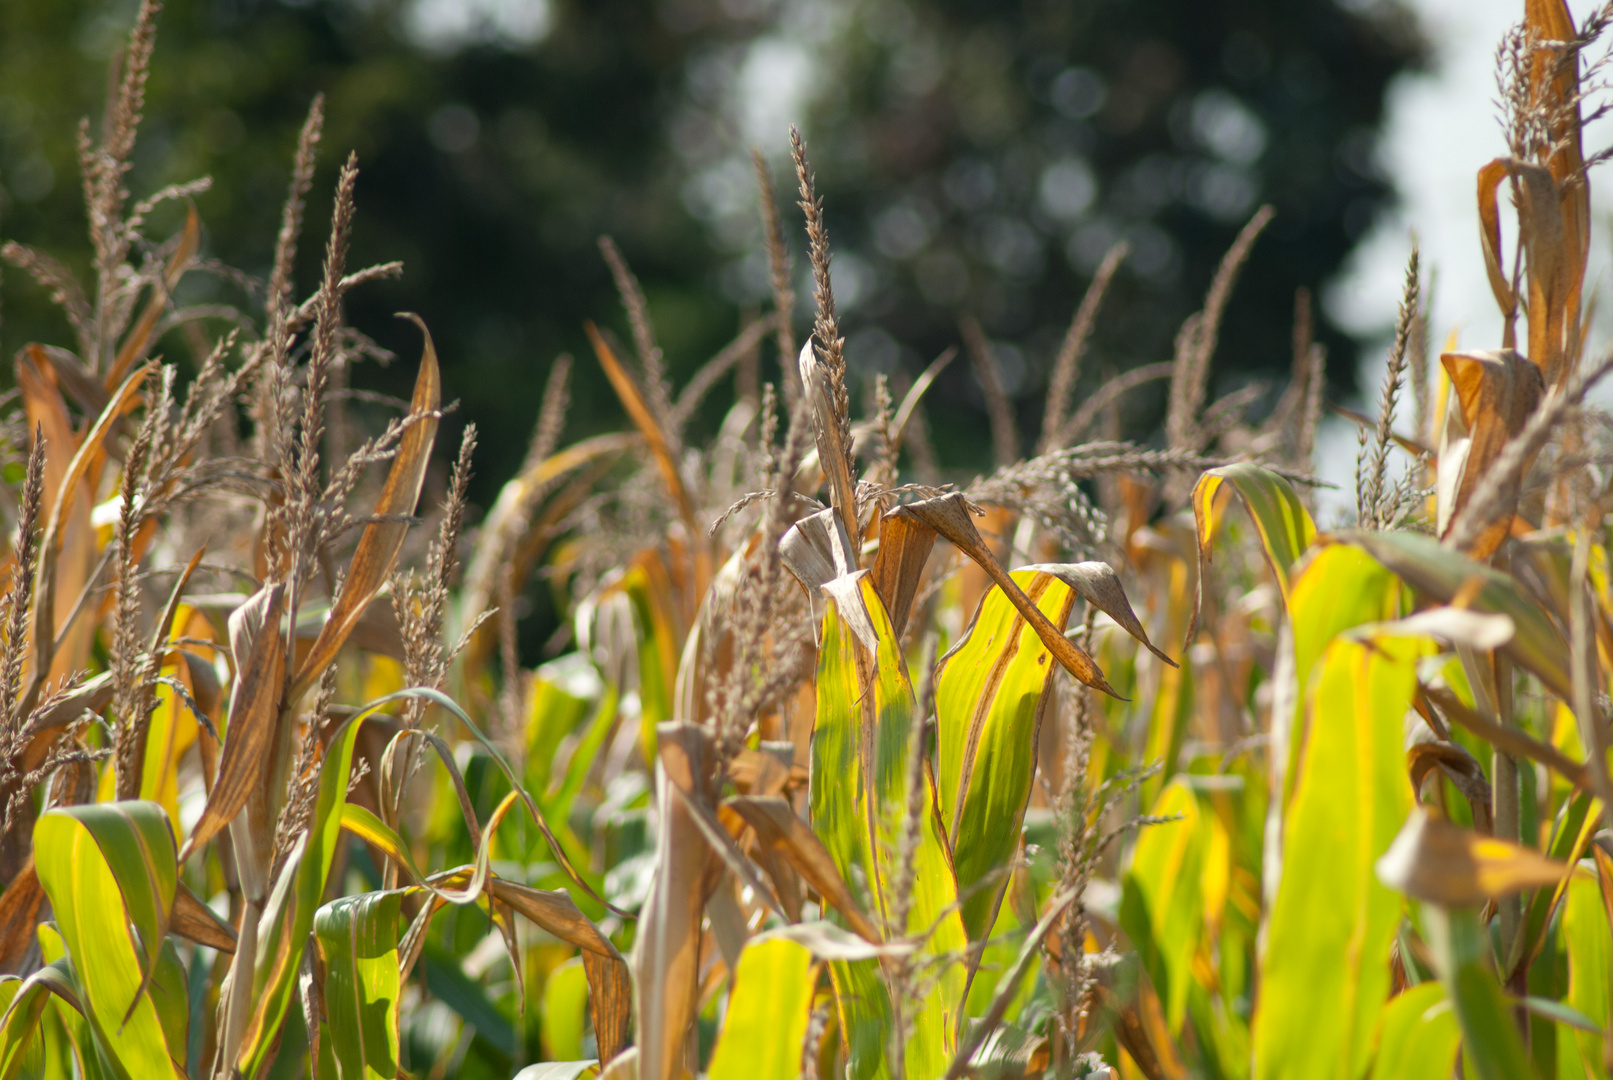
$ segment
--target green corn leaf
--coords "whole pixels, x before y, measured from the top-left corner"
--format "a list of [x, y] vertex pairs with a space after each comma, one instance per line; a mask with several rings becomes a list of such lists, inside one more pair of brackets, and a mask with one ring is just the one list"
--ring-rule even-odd
[[1510, 655], [1519, 665], [1536, 674], [1551, 692], [1566, 700], [1572, 700], [1572, 685], [1568, 667], [1569, 647], [1549, 613], [1511, 577], [1449, 549], [1431, 536], [1408, 532], [1347, 532], [1337, 534], [1337, 539], [1366, 551], [1425, 598], [1448, 604], [1462, 591], [1471, 610], [1512, 617], [1516, 633], [1501, 649]]
[[344, 722], [333, 735], [321, 767], [320, 785], [308, 830], [288, 858], [260, 921], [258, 952], [253, 977], [253, 1008], [237, 1058], [237, 1066], [245, 1077], [254, 1078], [270, 1060], [295, 989], [303, 955], [337, 847], [342, 842], [341, 827], [354, 744], [363, 721], [380, 707], [378, 703]]
[[1173, 1033], [1180, 1030], [1186, 1011], [1192, 977], [1192, 961], [1202, 935], [1204, 904], [1202, 886], [1210, 832], [1208, 820], [1201, 814], [1198, 799], [1181, 776], [1168, 783], [1150, 813], [1155, 816], [1180, 819], [1149, 827], [1139, 837], [1131, 866], [1123, 884], [1120, 917], [1122, 927], [1137, 948], [1149, 976], [1165, 1006], [1167, 1023]]
[[398, 949], [398, 919], [402, 892], [394, 890], [341, 898], [321, 907], [314, 917], [314, 929], [325, 968], [323, 995], [328, 1011], [333, 1048], [341, 1080], [392, 1080], [398, 1075], [400, 975]]
[[156, 802], [130, 801], [57, 808], [43, 814], [35, 826], [34, 847], [39, 879], [53, 907], [68, 954], [76, 959], [89, 1028], [116, 1076], [141, 1079], [182, 1075], [174, 1061], [184, 1059], [184, 1044], [170, 1049], [156, 1005], [148, 991], [159, 963], [177, 883], [176, 849], [165, 810]]
[[1376, 878], [1373, 864], [1390, 847], [1413, 803], [1403, 752], [1403, 721], [1415, 687], [1415, 662], [1425, 645], [1412, 639], [1382, 638], [1363, 643], [1341, 636], [1328, 647], [1308, 698], [1312, 721], [1285, 829], [1282, 872], [1263, 960], [1260, 1002], [1254, 1025], [1255, 1078], [1358, 1078], [1367, 1072], [1380, 1007], [1389, 990], [1388, 955], [1404, 902]]
[[1377, 1057], [1371, 1076], [1373, 1080], [1422, 1080], [1451, 1076], [1461, 1034], [1455, 1012], [1441, 983], [1428, 982], [1410, 988], [1387, 1003], [1383, 1008], [1382, 1030]]
[[[1569, 980], [1566, 1004], [1588, 1017], [1597, 1030], [1593, 1033], [1579, 1030], [1571, 1031], [1587, 1075], [1606, 1080], [1608, 1072], [1604, 1062], [1603, 1035], [1610, 1019], [1609, 996], [1609, 972], [1613, 970], [1613, 940], [1599, 885], [1593, 878], [1576, 874], [1570, 880], [1562, 915], [1561, 934], [1568, 954]], [[1560, 1038], [1559, 1056], [1565, 1049]]]
[[[57, 1047], [65, 1047], [85, 1080], [117, 1080], [121, 1075], [110, 1061], [92, 1032], [90, 1024], [83, 1011], [84, 991], [67, 950], [67, 945], [56, 924], [39, 924], [38, 935], [42, 959], [59, 973], [51, 988], [58, 1000], [47, 1001], [43, 1029], [49, 1043], [54, 1027]], [[68, 1062], [47, 1060], [45, 1065], [59, 1068]], [[62, 1074], [71, 1075], [71, 1069], [62, 1069]]]
[[40, 1030], [53, 994], [81, 1016], [82, 1008], [76, 981], [66, 958], [47, 964], [23, 980], [9, 975], [0, 980], [0, 1080], [10, 1080], [24, 1070], [38, 1063], [42, 1038]]
[[[1000, 873], [1018, 848], [1021, 827], [1036, 768], [1037, 738], [1049, 696], [1045, 692], [1055, 664], [1036, 632], [995, 585], [984, 598], [965, 637], [940, 663], [935, 700], [938, 734], [937, 798], [952, 846], [958, 889], [963, 896], [963, 924], [970, 941], [979, 941], [989, 932], [1007, 883]], [[1073, 588], [1045, 572], [1018, 570], [1011, 576], [1058, 629], [1064, 628], [1077, 597]]]
[[1428, 904], [1423, 909], [1426, 933], [1441, 980], [1452, 1004], [1463, 1035], [1464, 1060], [1479, 1080], [1527, 1080], [1534, 1075], [1510, 1005], [1494, 973], [1489, 935], [1479, 922], [1476, 911], [1468, 908], [1442, 909]]
[[1240, 463], [1206, 471], [1195, 485], [1192, 498], [1197, 533], [1200, 575], [1187, 641], [1194, 639], [1203, 593], [1203, 582], [1209, 568], [1214, 537], [1223, 519], [1217, 512], [1222, 486], [1229, 486], [1244, 504], [1255, 525], [1267, 561], [1277, 581], [1286, 605], [1291, 599], [1290, 573], [1295, 563], [1316, 538], [1315, 524], [1286, 479], [1255, 464]]
[[[824, 587], [831, 596], [824, 618], [819, 659], [809, 802], [812, 823], [846, 882], [866, 882], [876, 923], [894, 917], [889, 886], [896, 876], [901, 825], [908, 798], [909, 761], [919, 741], [913, 692], [898, 643], [870, 578], [861, 572]], [[933, 811], [933, 797], [924, 792], [925, 807], [911, 866], [912, 896], [906, 932], [924, 934], [922, 952], [929, 957], [959, 956], [967, 946], [948, 854]], [[876, 959], [830, 963], [853, 1080], [884, 1076], [890, 1007], [884, 976]], [[951, 1062], [965, 991], [965, 973], [961, 965], [943, 962], [916, 1008], [906, 1061], [909, 1076], [939, 1076]]]
[[811, 952], [804, 946], [786, 938], [761, 936], [750, 940], [741, 953], [729, 999], [728, 1012], [712, 1057], [708, 1080], [794, 1080], [801, 1074], [802, 1050], [810, 1020], [817, 977]]

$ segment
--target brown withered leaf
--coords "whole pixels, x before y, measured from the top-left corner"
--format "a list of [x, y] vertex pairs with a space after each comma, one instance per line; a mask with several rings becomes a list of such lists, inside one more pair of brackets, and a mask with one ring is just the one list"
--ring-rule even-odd
[[[280, 694], [284, 684], [285, 660], [284, 640], [279, 631], [285, 593], [284, 583], [268, 584], [231, 615], [229, 625], [236, 675], [229, 711], [229, 720], [217, 777], [202, 814], [179, 854], [182, 863], [232, 822], [273, 773], [279, 772], [283, 784], [285, 763], [277, 768], [272, 760], [282, 740]], [[266, 879], [276, 821], [271, 817], [236, 832], [239, 864], [244, 868], [261, 868]], [[242, 881], [250, 899], [262, 900], [267, 880]]]
[[852, 540], [839, 516], [832, 507], [798, 519], [779, 540], [780, 559], [808, 592], [814, 594], [831, 580], [857, 572], [857, 562]]
[[856, 496], [856, 475], [850, 455], [852, 449], [843, 438], [842, 423], [828, 371], [818, 360], [811, 337], [803, 345], [797, 358], [803, 389], [811, 414], [819, 462], [829, 482], [832, 503], [849, 535], [860, 536]]
[[911, 516], [886, 514], [880, 520], [879, 545], [872, 571], [875, 587], [886, 608], [895, 637], [900, 640], [909, 618], [913, 601], [918, 592], [926, 565], [936, 538], [936, 532]]
[[1517, 298], [1505, 268], [1500, 227], [1500, 213], [1498, 197], [1499, 184], [1509, 176], [1508, 160], [1498, 157], [1479, 169], [1477, 180], [1477, 197], [1480, 221], [1481, 242], [1488, 278], [1495, 298], [1505, 319], [1505, 348], [1515, 348], [1515, 330], [1514, 323], [1517, 306]]
[[[708, 844], [689, 800], [680, 795], [679, 788], [693, 788], [709, 795], [715, 761], [693, 740], [687, 750], [661, 754], [657, 762], [655, 793], [661, 826], [656, 843], [656, 874], [639, 916], [634, 961], [638, 999], [635, 1043], [639, 1052], [639, 1076], [644, 1080], [676, 1080], [683, 1075], [683, 1049], [687, 1032], [695, 1018], [698, 1004], [701, 928], [706, 900], [721, 880], [725, 868]], [[671, 768], [683, 774], [674, 779], [668, 775]], [[662, 738], [662, 748], [672, 741]]]
[[1026, 595], [993, 555], [972, 522], [966, 500], [960, 493], [953, 493], [904, 505], [893, 510], [890, 516], [905, 515], [929, 528], [947, 540], [975, 562], [1004, 593], [1057, 660], [1083, 684], [1119, 698], [1092, 658], [1063, 634]]
[[735, 843], [732, 835], [719, 820], [711, 804], [707, 785], [696, 781], [698, 763], [713, 759], [715, 752], [713, 737], [707, 729], [685, 722], [674, 721], [657, 724], [657, 746], [663, 769], [703, 837], [728, 870], [742, 883], [751, 888], [757, 900], [784, 917], [770, 891]]
[[590, 321], [585, 323], [585, 331], [606, 374], [629, 416], [644, 438], [693, 549], [695, 574], [694, 595], [703, 595], [711, 579], [713, 570], [709, 551], [704, 541], [704, 532], [698, 526], [694, 506], [683, 482], [677, 461], [673, 458], [668, 438], [632, 377], [618, 359], [597, 327]]
[[432, 338], [422, 319], [407, 314], [424, 335], [423, 352], [410, 406], [411, 423], [402, 436], [386, 480], [372, 513], [377, 519], [365, 527], [352, 558], [344, 583], [321, 633], [298, 669], [286, 703], [292, 709], [336, 656], [390, 576], [407, 533], [409, 522], [397, 519], [414, 511], [425, 477], [437, 428], [441, 397], [440, 372]]
[[1152, 643], [1130, 604], [1118, 574], [1109, 564], [1095, 561], [1077, 563], [1030, 564], [1016, 569], [1046, 573], [1067, 585], [1085, 601], [1111, 617], [1115, 623], [1167, 665], [1177, 668], [1178, 664]]
[[37, 599], [34, 608], [34, 663], [22, 701], [25, 709], [31, 709], [47, 677], [59, 680], [83, 668], [94, 632], [93, 621], [80, 619], [57, 644], [58, 629], [79, 605], [80, 594], [88, 587], [96, 560], [97, 545], [91, 519], [91, 501], [96, 487], [106, 439], [118, 419], [137, 402], [137, 394], [151, 368], [149, 364], [130, 374], [81, 440], [73, 431], [58, 390], [40, 374], [48, 362], [31, 347], [18, 359], [17, 374], [31, 424], [39, 417], [47, 442], [46, 479], [46, 518], [36, 574]]
[[[1543, 384], [1539, 369], [1512, 349], [1442, 353], [1441, 361], [1457, 394], [1459, 409], [1449, 410], [1441, 437], [1437, 483], [1438, 521], [1441, 537], [1448, 537], [1457, 518], [1509, 440], [1520, 431], [1541, 400]], [[1466, 553], [1480, 561], [1490, 558], [1509, 533], [1518, 496], [1518, 481], [1502, 492], [1504, 512], [1486, 526]]]
[[1591, 779], [1586, 765], [1575, 761], [1552, 746], [1531, 737], [1518, 728], [1501, 725], [1470, 708], [1449, 688], [1420, 686], [1420, 693], [1430, 702], [1436, 705], [1445, 718], [1462, 726], [1508, 755], [1538, 762], [1552, 769], [1584, 792], [1591, 791]]
[[562, 890], [542, 890], [495, 877], [489, 880], [489, 889], [496, 898], [556, 937], [580, 948], [590, 990], [589, 1007], [602, 1063], [608, 1063], [627, 1045], [631, 1029], [631, 979], [627, 963], [607, 937], [576, 906], [569, 892]]
[[1573, 869], [1570, 865], [1547, 858], [1535, 850], [1458, 827], [1424, 807], [1416, 807], [1386, 853], [1376, 862], [1376, 875], [1385, 885], [1415, 899], [1445, 907], [1477, 907], [1494, 898], [1510, 895], [1526, 889], [1554, 886]]
[[237, 936], [234, 927], [220, 917], [181, 880], [176, 891], [170, 929], [181, 936], [224, 953], [234, 954]]
[[105, 408], [110, 399], [109, 391], [101, 385], [100, 380], [87, 369], [74, 354], [65, 349], [49, 345], [29, 345], [37, 363], [41, 357], [48, 362], [59, 388], [87, 415], [99, 415]]
[[22, 974], [21, 967], [34, 945], [40, 908], [45, 895], [34, 866], [33, 859], [30, 854], [22, 868], [0, 895], [0, 974]]
[[1438, 770], [1454, 784], [1470, 805], [1476, 830], [1486, 836], [1493, 832], [1491, 817], [1491, 789], [1481, 764], [1459, 743], [1432, 740], [1418, 743], [1407, 750], [1407, 763], [1413, 792], [1420, 792], [1424, 781], [1430, 772]]
[[[1561, 334], [1562, 349], [1570, 360], [1577, 351], [1582, 289], [1590, 238], [1590, 204], [1588, 186], [1583, 180], [1584, 161], [1579, 58], [1558, 68], [1559, 50], [1545, 43], [1570, 41], [1577, 35], [1566, 0], [1525, 0], [1525, 26], [1542, 46], [1536, 49], [1531, 91], [1532, 98], [1554, 116], [1551, 132], [1554, 149], [1546, 164], [1559, 202], [1562, 250], [1560, 254], [1558, 290], [1561, 308], [1554, 321]], [[1548, 378], [1548, 385], [1559, 385], [1570, 365], [1564, 363], [1555, 380]]]
[[754, 830], [759, 842], [787, 862], [829, 904], [837, 909], [856, 933], [871, 942], [879, 942], [881, 937], [871, 920], [863, 911], [838, 870], [832, 856], [807, 823], [801, 820], [787, 800], [778, 796], [731, 796], [722, 805], [737, 811]]

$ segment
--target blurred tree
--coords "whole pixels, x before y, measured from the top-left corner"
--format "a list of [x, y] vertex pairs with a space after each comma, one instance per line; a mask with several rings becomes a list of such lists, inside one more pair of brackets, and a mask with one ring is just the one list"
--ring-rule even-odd
[[[329, 95], [324, 177], [352, 147], [363, 165], [355, 260], [404, 259], [405, 277], [356, 295], [351, 317], [386, 345], [412, 351], [408, 332], [384, 317], [400, 308], [420, 311], [436, 331], [451, 390], [487, 434], [478, 495], [486, 500], [518, 460], [545, 370], [558, 351], [579, 350], [582, 319], [620, 320], [594, 240], [610, 231], [644, 281], [674, 375], [687, 375], [737, 327], [739, 308], [766, 300], [748, 148], [758, 144], [777, 166], [781, 201], [789, 196], [785, 125], [801, 119], [825, 197], [855, 371], [913, 369], [956, 338], [960, 312], [981, 318], [1032, 430], [1049, 359], [1092, 270], [1115, 239], [1128, 238], [1134, 251], [1101, 318], [1088, 373], [1167, 358], [1176, 325], [1196, 306], [1221, 251], [1259, 202], [1278, 207], [1230, 308], [1217, 368], [1223, 381], [1276, 372], [1285, 364], [1294, 287], [1323, 284], [1390, 194], [1371, 157], [1387, 81], [1422, 53], [1410, 16], [1389, 0], [659, 0], [171, 0], [162, 18], [135, 192], [208, 173], [216, 182], [199, 200], [212, 257], [255, 273], [265, 269], [296, 129], [314, 92]], [[84, 257], [72, 138], [79, 116], [98, 116], [106, 64], [130, 22], [135, 0], [13, 0], [0, 6], [0, 234]], [[972, 469], [988, 462], [978, 389], [961, 363], [934, 390], [930, 407], [947, 429], [982, 433], [940, 446], [943, 461]], [[5, 279], [0, 345], [62, 335], [38, 288], [14, 272]], [[572, 413], [575, 433], [617, 422], [604, 382], [584, 363]], [[1353, 344], [1323, 324], [1337, 385], [1353, 376]], [[323, 231], [317, 198], [302, 255], [304, 288], [314, 282]], [[198, 280], [189, 301], [246, 302], [236, 282]], [[1158, 421], [1158, 402], [1140, 395], [1128, 423], [1141, 433]], [[400, 390], [407, 376], [360, 370], [357, 381]]]

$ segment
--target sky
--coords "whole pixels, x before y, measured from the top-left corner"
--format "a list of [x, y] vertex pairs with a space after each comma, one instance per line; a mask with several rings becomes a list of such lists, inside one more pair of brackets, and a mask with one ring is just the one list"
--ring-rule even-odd
[[[1494, 348], [1500, 345], [1501, 317], [1488, 284], [1479, 241], [1475, 177], [1480, 166], [1505, 151], [1496, 109], [1495, 50], [1505, 30], [1523, 17], [1523, 0], [1406, 0], [1418, 13], [1434, 53], [1429, 71], [1401, 76], [1391, 87], [1385, 129], [1378, 147], [1378, 160], [1399, 191], [1401, 204], [1373, 228], [1324, 297], [1329, 313], [1346, 329], [1380, 343], [1364, 353], [1359, 382], [1363, 399], [1376, 401], [1414, 229], [1424, 265], [1434, 273], [1431, 331], [1436, 349], [1454, 332], [1461, 348]], [[1586, 279], [1586, 293], [1597, 292], [1601, 312], [1613, 312], [1608, 293], [1613, 290], [1609, 210], [1613, 208], [1613, 172], [1592, 173], [1592, 249]], [[1351, 496], [1356, 437], [1353, 424], [1333, 418], [1323, 427], [1318, 458], [1321, 475], [1342, 487], [1321, 501], [1335, 506]], [[1586, 131], [1586, 153], [1613, 143], [1613, 125], [1605, 120]], [[1591, 332], [1592, 349], [1608, 344], [1613, 318], [1605, 314]], [[1568, 0], [1577, 25], [1598, 0]], [[1510, 252], [1515, 233], [1509, 210], [1503, 208], [1503, 245]], [[1613, 401], [1613, 388], [1603, 387], [1602, 402]]]

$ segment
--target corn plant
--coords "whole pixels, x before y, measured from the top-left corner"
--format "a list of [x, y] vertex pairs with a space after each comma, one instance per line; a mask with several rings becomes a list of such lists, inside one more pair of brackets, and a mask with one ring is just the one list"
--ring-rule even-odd
[[[342, 320], [343, 295], [399, 266], [348, 270], [358, 163], [341, 167], [320, 285], [299, 301], [292, 272], [323, 119], [316, 99], [299, 141], [270, 276], [231, 310], [177, 305], [182, 278], [206, 272], [195, 181], [133, 203], [125, 186], [154, 40], [155, 3], [142, 5], [97, 138], [81, 133], [93, 287], [48, 254], [10, 243], [0, 253], [47, 289], [66, 316], [72, 347], [29, 344], [18, 355], [0, 510], [13, 528], [0, 599], [0, 1076], [798, 1078], [1608, 1076], [1613, 943], [1607, 693], [1613, 662], [1607, 543], [1607, 420], [1584, 402], [1613, 359], [1584, 357], [1589, 199], [1582, 125], [1602, 112], [1598, 42], [1613, 5], [1574, 25], [1562, 0], [1532, 0], [1499, 54], [1506, 153], [1479, 171], [1480, 246], [1507, 329], [1500, 350], [1446, 350], [1431, 373], [1421, 267], [1413, 250], [1378, 417], [1363, 417], [1353, 516], [1318, 529], [1309, 476], [1325, 370], [1298, 293], [1291, 382], [1257, 422], [1262, 387], [1208, 400], [1223, 313], [1272, 212], [1258, 211], [1229, 250], [1170, 358], [1108, 379], [1077, 403], [1089, 337], [1126, 248], [1104, 260], [1055, 357], [1034, 456], [1028, 456], [986, 332], [965, 314], [959, 334], [987, 403], [995, 471], [965, 484], [940, 472], [922, 401], [952, 350], [906, 387], [875, 378], [854, 422], [824, 211], [800, 135], [791, 146], [813, 284], [812, 331], [798, 343], [792, 264], [768, 164], [756, 161], [774, 303], [675, 394], [642, 290], [613, 242], [601, 240], [631, 339], [585, 327], [632, 428], [563, 446], [570, 360], [553, 365], [526, 460], [474, 532], [464, 526], [475, 435], [469, 428], [443, 485], [429, 475], [445, 394], [426, 327], [413, 394], [386, 423], [350, 408], [351, 366], [379, 348]], [[529, 670], [516, 647], [517, 598], [546, 583], [568, 608], [575, 649]], [[1169, 382], [1161, 446], [1122, 441], [1119, 405], [1150, 382]], [[707, 446], [688, 431], [701, 400], [732, 374], [736, 400]], [[190, 381], [151, 351], [162, 341], [196, 350]], [[184, 220], [166, 242], [146, 234], [173, 201]], [[1517, 212], [1513, 254], [1502, 248], [1502, 185]]]

